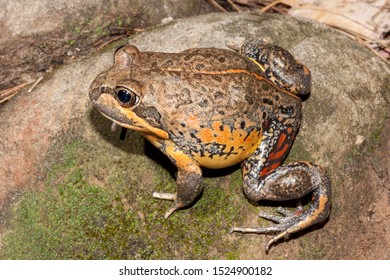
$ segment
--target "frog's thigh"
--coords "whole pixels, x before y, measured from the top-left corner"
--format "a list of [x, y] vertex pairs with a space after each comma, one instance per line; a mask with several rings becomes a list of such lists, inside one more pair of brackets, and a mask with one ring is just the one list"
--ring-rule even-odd
[[175, 194], [161, 193], [154, 193], [152, 197], [172, 200], [175, 202], [165, 215], [166, 218], [177, 209], [190, 205], [202, 191], [202, 171], [196, 161], [186, 154], [170, 140], [156, 140], [155, 138], [147, 137], [149, 141], [157, 147], [168, 156], [178, 169], [176, 184], [177, 182], [177, 190]]
[[282, 123], [275, 123], [272, 130], [265, 128], [263, 135], [263, 140], [258, 149], [243, 163], [243, 189], [248, 198], [255, 201], [264, 200], [268, 200], [281, 201], [299, 198], [311, 192], [313, 193], [312, 201], [309, 208], [304, 211], [300, 210], [290, 215], [283, 213], [285, 217], [261, 214], [262, 217], [277, 222], [277, 224], [269, 227], [241, 228], [235, 227], [232, 231], [262, 233], [269, 233], [278, 232], [280, 233], [269, 241], [266, 247], [266, 251], [272, 243], [285, 237], [293, 233], [325, 220], [329, 213], [330, 209], [330, 199], [331, 193], [329, 177], [322, 168], [308, 162], [297, 162], [279, 166], [282, 162], [287, 154], [292, 142], [296, 131], [292, 126], [288, 126]]

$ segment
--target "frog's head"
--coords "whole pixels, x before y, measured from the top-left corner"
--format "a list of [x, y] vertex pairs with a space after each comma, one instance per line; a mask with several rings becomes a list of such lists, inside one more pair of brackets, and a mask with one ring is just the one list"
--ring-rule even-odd
[[124, 127], [146, 133], [153, 134], [163, 139], [167, 139], [168, 135], [161, 123], [161, 117], [156, 108], [145, 103], [145, 89], [144, 85], [132, 77], [132, 69], [137, 69], [139, 65], [141, 53], [135, 46], [129, 45], [120, 48], [115, 52], [114, 59], [114, 65], [105, 72], [101, 74], [94, 80], [89, 89], [89, 96], [96, 108], [106, 117]]

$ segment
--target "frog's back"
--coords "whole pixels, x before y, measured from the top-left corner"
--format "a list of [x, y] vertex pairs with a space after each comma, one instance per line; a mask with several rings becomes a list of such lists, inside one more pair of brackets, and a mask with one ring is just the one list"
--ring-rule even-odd
[[178, 53], [160, 53], [148, 52], [142, 53], [142, 57], [137, 63], [135, 70], [132, 74], [132, 78], [148, 85], [149, 89], [148, 96], [156, 96], [155, 104], [165, 115], [170, 117], [187, 118], [195, 114], [202, 121], [210, 120], [210, 118], [227, 119], [236, 118], [240, 115], [247, 115], [255, 112], [261, 101], [261, 97], [278, 92], [277, 88], [273, 88], [265, 78], [261, 76], [261, 71], [254, 63], [244, 56], [236, 52], [224, 49], [209, 48], [191, 49]]
[[173, 141], [184, 151], [189, 154], [202, 166], [217, 168], [228, 166], [240, 162], [249, 156], [256, 148], [262, 137], [262, 126], [264, 114], [263, 98], [269, 96], [279, 94], [279, 91], [262, 78], [258, 67], [243, 55], [228, 50], [214, 49], [192, 49], [176, 54], [146, 53], [145, 62], [142, 67], [148, 72], [149, 90], [154, 93], [156, 99], [155, 103], [161, 115], [161, 120]]
[[259, 70], [248, 58], [241, 54], [227, 49], [207, 48], [196, 48], [183, 51], [179, 53], [169, 53], [147, 52], [143, 53], [144, 58], [142, 62], [139, 66], [150, 69], [154, 69], [177, 70], [196, 73], [196, 72], [209, 73], [209, 74], [223, 72], [231, 72], [239, 70], [241, 74], [244, 70], [251, 73], [256, 73], [261, 75]]

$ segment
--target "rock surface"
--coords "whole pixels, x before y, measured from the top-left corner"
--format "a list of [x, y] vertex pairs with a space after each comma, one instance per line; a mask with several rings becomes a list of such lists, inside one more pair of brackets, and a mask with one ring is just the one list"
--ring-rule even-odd
[[[0, 11], [0, 44], [16, 37], [22, 37], [51, 32], [63, 29], [88, 26], [91, 28], [96, 28], [98, 24], [113, 18], [113, 14], [117, 18], [128, 23], [138, 21], [142, 21], [150, 25], [160, 23], [163, 18], [170, 17], [174, 18], [189, 16], [199, 12], [202, 6], [202, 1], [194, 0], [189, 1], [171, 0], [162, 0], [144, 2], [135, 0], [104, 1], [100, 0], [75, 0], [71, 1], [63, 0], [58, 0], [54, 2], [49, 0], [21, 0], [17, 1], [1, 0], [0, 5], [2, 8]], [[84, 32], [87, 30], [80, 30]]]
[[17, 85], [35, 80], [38, 72], [44, 72], [65, 62], [89, 53], [101, 43], [110, 40], [121, 34], [131, 33], [135, 29], [141, 29], [167, 20], [198, 15], [211, 10], [210, 5], [202, 0], [191, 0], [187, 1], [173, 0], [151, 0], [147, 1], [129, 0], [108, 1], [96, 0], [76, 1], [59, 0], [54, 2], [46, 0], [18, 1], [0, 0], [0, 55], [2, 67], [0, 69], [0, 91]]
[[[172, 22], [166, 25], [157, 27], [131, 37], [129, 41], [141, 50], [176, 52], [193, 47], [211, 47], [226, 48], [226, 44], [233, 43], [239, 46], [245, 39], [270, 38], [272, 42], [285, 48], [310, 68], [313, 79], [311, 96], [304, 102], [302, 125], [290, 156], [291, 160], [308, 159], [327, 168], [332, 178], [334, 195], [332, 212], [328, 223], [320, 229], [286, 243], [278, 245], [275, 250], [285, 258], [390, 258], [389, 228], [380, 223], [361, 222], [361, 215], [366, 216], [370, 207], [378, 207], [377, 221], [389, 220], [389, 196], [377, 205], [376, 197], [390, 187], [384, 183], [383, 176], [378, 176], [375, 186], [370, 185], [370, 177], [360, 165], [369, 163], [374, 156], [355, 148], [356, 137], [360, 135], [370, 140], [375, 132], [380, 135], [388, 122], [390, 82], [390, 67], [366, 49], [347, 37], [320, 24], [288, 17], [242, 13], [238, 14], [211, 14]], [[25, 92], [5, 105], [0, 112], [0, 208], [3, 213], [17, 189], [44, 188], [49, 149], [68, 138], [81, 138], [85, 141], [107, 141], [101, 137], [97, 137], [96, 124], [101, 118], [91, 116], [88, 88], [94, 78], [112, 64], [113, 49], [63, 67], [48, 77], [31, 93]], [[265, 242], [259, 237], [245, 235], [233, 238], [245, 239], [239, 249], [240, 258], [264, 258], [263, 251], [258, 247]], [[362, 235], [349, 236], [353, 230], [360, 231], [363, 226], [365, 232], [379, 232], [378, 243], [373, 247], [356, 244], [353, 239], [359, 239]], [[251, 215], [244, 222], [253, 225], [258, 225], [258, 217]], [[315, 256], [301, 252], [314, 248], [319, 248], [321, 253]], [[386, 146], [382, 137], [375, 147]], [[362, 179], [356, 182], [356, 174], [360, 174]], [[357, 246], [356, 250], [350, 250], [351, 244]]]

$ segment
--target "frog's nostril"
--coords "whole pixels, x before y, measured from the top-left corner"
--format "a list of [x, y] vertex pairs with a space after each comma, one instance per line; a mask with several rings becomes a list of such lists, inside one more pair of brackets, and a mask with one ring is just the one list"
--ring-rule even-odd
[[101, 93], [108, 93], [109, 92], [109, 88], [107, 86], [103, 85], [102, 86], [101, 85], [99, 89]]
[[102, 93], [101, 88], [94, 88], [90, 91], [89, 95], [91, 100], [95, 101], [99, 99], [99, 98]]

